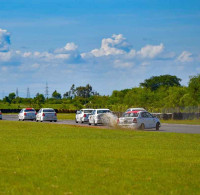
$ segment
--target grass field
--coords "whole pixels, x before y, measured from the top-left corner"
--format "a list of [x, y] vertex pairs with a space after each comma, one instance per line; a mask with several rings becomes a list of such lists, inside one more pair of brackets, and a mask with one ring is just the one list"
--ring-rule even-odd
[[200, 190], [199, 186], [200, 172], [200, 135], [196, 134], [179, 134], [171, 133], [119, 130], [110, 130], [94, 128], [52, 124], [44, 123], [35, 123], [0, 121], [0, 194], [188, 194], [199, 194]]
[[75, 120], [75, 115], [77, 114], [73, 113], [59, 113], [57, 114], [58, 120]]
[[182, 124], [195, 125], [200, 125], [200, 119], [194, 119], [192, 120], [161, 120], [161, 123], [178, 124]]

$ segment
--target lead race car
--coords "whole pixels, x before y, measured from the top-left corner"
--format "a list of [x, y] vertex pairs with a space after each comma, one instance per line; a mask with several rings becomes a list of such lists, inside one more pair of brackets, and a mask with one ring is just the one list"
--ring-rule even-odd
[[94, 109], [89, 117], [89, 123], [88, 123], [89, 125], [93, 124], [94, 125], [99, 125], [97, 124], [105, 125], [114, 126], [117, 122], [117, 116], [112, 113], [109, 109]]
[[134, 111], [125, 112], [122, 117], [120, 117], [118, 121], [118, 125], [124, 127], [130, 127], [136, 129], [147, 129], [156, 128], [156, 130], [160, 130], [159, 129], [161, 125], [161, 124], [159, 119], [151, 115], [149, 112], [145, 111], [138, 110], [134, 110]]

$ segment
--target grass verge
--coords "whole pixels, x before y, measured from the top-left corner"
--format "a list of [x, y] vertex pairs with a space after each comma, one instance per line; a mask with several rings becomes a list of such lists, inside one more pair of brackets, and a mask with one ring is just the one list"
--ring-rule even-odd
[[0, 194], [198, 194], [200, 189], [199, 187], [200, 171], [200, 153], [199, 134], [184, 134], [153, 132], [130, 131], [118, 130], [111, 130], [43, 123], [36, 123], [0, 121]]
[[195, 119], [193, 120], [161, 120], [161, 123], [178, 124], [182, 124], [195, 125], [200, 125], [200, 119]]
[[77, 114], [73, 113], [59, 113], [57, 114], [58, 120], [75, 120], [75, 115]]

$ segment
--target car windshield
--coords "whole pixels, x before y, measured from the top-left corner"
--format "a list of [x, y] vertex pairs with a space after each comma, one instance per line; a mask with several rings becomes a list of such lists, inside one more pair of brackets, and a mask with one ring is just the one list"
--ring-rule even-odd
[[91, 114], [93, 110], [84, 110], [83, 112], [87, 114]]
[[35, 112], [35, 110], [33, 109], [27, 109], [23, 112]]
[[108, 110], [99, 110], [98, 109], [97, 114], [110, 113], [112, 111]]
[[47, 110], [43, 110], [43, 112], [50, 112], [54, 113], [55, 111], [51, 109], [45, 109]]
[[125, 113], [124, 112], [123, 117], [138, 117], [138, 113]]

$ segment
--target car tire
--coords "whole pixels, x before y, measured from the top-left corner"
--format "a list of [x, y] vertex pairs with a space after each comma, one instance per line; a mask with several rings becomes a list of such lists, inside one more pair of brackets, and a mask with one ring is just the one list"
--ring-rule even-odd
[[88, 123], [88, 125], [91, 125], [91, 123]]
[[38, 122], [38, 120], [35, 121]]
[[156, 130], [159, 131], [160, 125], [157, 121], [156, 126]]
[[57, 122], [57, 120], [53, 121], [56, 122]]
[[144, 130], [145, 128], [145, 126], [143, 122], [140, 127], [140, 130]]
[[75, 122], [78, 123], [78, 122], [75, 118]]

